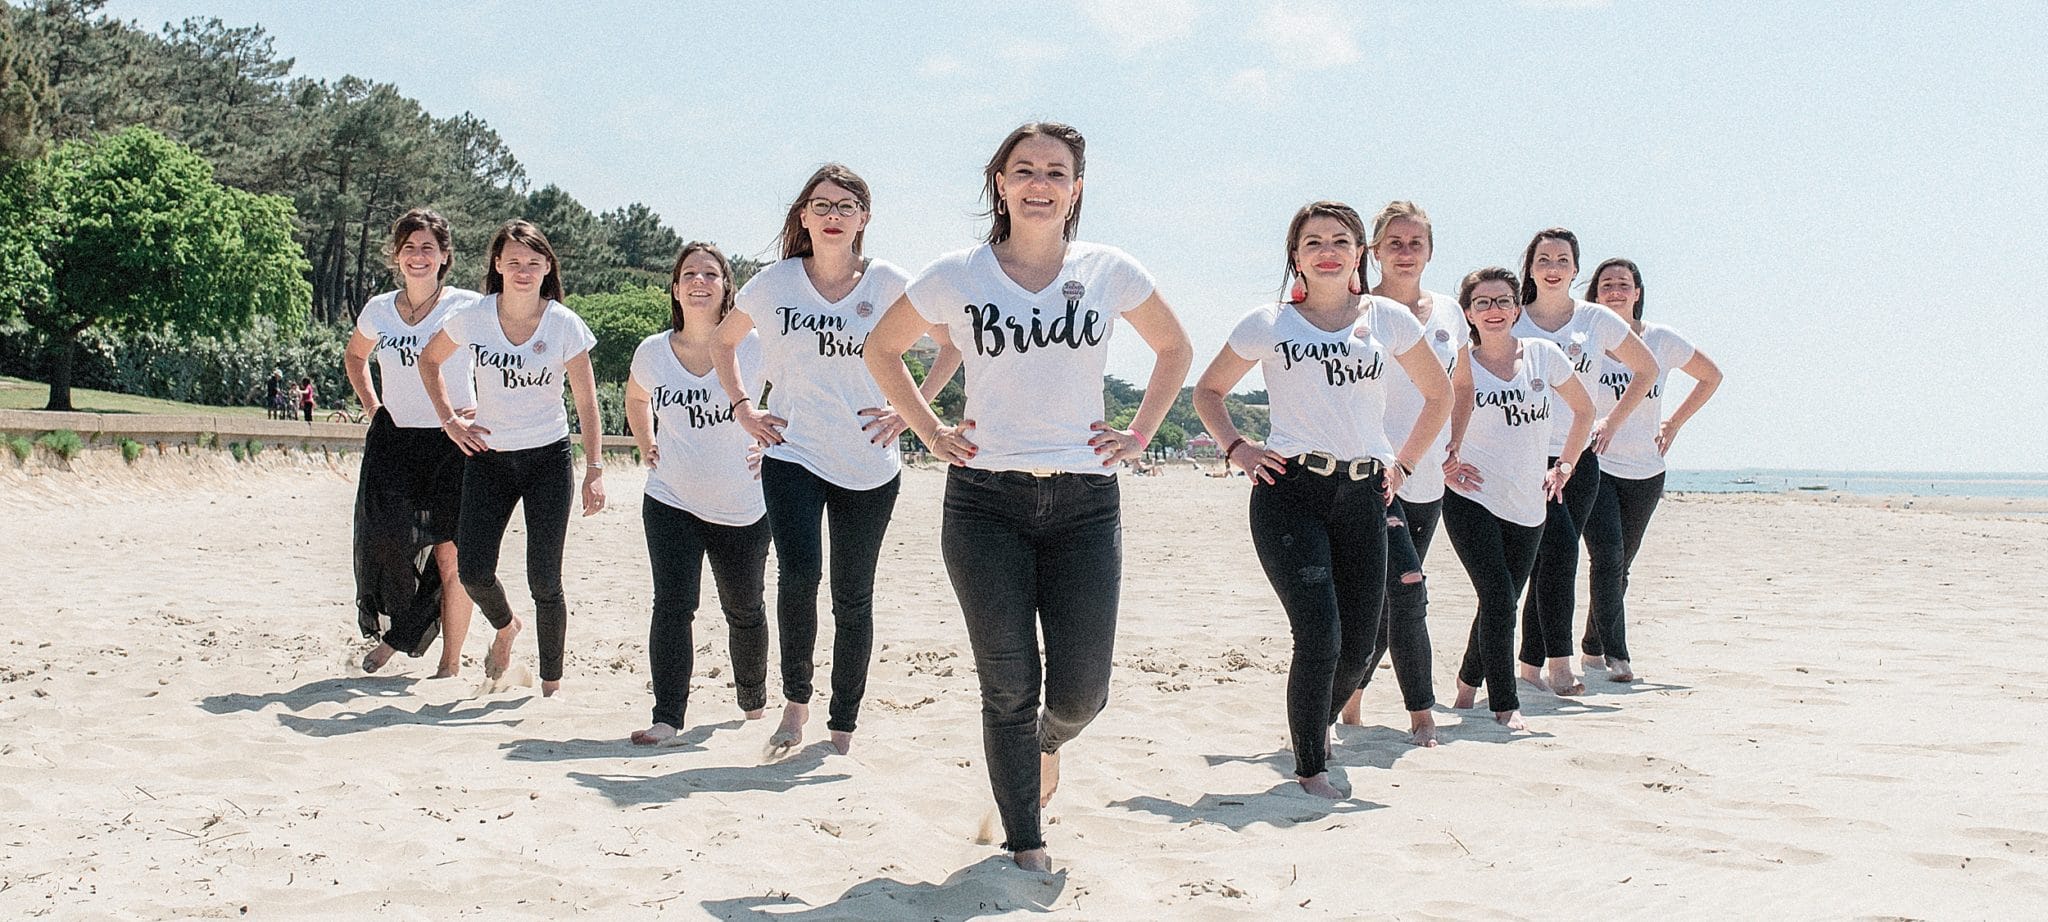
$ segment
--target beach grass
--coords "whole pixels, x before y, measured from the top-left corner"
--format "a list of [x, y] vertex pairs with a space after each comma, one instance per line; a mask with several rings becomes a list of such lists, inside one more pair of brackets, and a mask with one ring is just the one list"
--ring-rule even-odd
[[[88, 389], [73, 388], [72, 401], [77, 411], [120, 414], [217, 415], [246, 416], [259, 419], [265, 415], [264, 408], [257, 406], [211, 406]], [[0, 375], [0, 409], [40, 410], [47, 405], [49, 385], [40, 382]]]

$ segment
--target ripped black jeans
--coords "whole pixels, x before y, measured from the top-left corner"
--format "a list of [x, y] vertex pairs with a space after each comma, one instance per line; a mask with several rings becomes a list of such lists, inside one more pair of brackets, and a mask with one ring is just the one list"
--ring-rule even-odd
[[[1441, 519], [1442, 501], [1410, 502], [1396, 497], [1388, 508], [1388, 557], [1386, 595], [1379, 634], [1360, 688], [1368, 685], [1383, 659], [1390, 653], [1405, 710], [1412, 712], [1431, 710], [1436, 704], [1432, 688], [1432, 649], [1427, 623], [1427, 594], [1423, 564]], [[1411, 573], [1417, 577], [1412, 583], [1406, 579]]]
[[1255, 483], [1250, 500], [1250, 529], [1254, 547], [1289, 619], [1294, 647], [1287, 685], [1287, 712], [1298, 777], [1312, 777], [1325, 771], [1327, 731], [1354, 690], [1361, 684], [1377, 638], [1385, 590], [1388, 528], [1381, 473], [1364, 480], [1351, 480], [1343, 473], [1319, 476], [1292, 462], [1271, 484]]

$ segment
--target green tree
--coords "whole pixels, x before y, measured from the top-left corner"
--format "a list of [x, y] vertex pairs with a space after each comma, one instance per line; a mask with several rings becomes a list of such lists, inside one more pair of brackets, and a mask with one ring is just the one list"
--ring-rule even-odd
[[21, 325], [27, 305], [44, 302], [49, 296], [50, 270], [42, 255], [53, 235], [55, 216], [50, 210], [44, 184], [45, 172], [41, 160], [10, 160], [0, 156], [0, 333]]
[[583, 319], [598, 340], [591, 353], [594, 376], [599, 383], [621, 383], [629, 376], [633, 352], [646, 337], [668, 327], [671, 317], [671, 302], [665, 287], [644, 286], [623, 291], [568, 295], [565, 304]]
[[42, 112], [49, 105], [50, 87], [39, 55], [26, 36], [19, 34], [14, 11], [0, 8], [0, 165], [35, 159], [43, 154], [46, 138]]
[[50, 155], [48, 193], [58, 227], [44, 253], [51, 272], [50, 298], [27, 305], [27, 319], [55, 351], [48, 410], [70, 410], [72, 360], [78, 335], [91, 328], [127, 331], [174, 330], [195, 335], [221, 334], [244, 327], [256, 316], [269, 316], [289, 325], [303, 322], [310, 300], [306, 261], [292, 237], [292, 210], [289, 202], [218, 185], [206, 160], [148, 128], [134, 128], [93, 142], [69, 141]]

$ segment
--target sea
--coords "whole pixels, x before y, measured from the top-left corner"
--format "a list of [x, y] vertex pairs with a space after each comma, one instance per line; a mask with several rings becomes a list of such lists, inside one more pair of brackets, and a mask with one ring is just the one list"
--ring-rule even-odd
[[1729, 493], [1833, 492], [1866, 496], [1911, 496], [1993, 498], [2048, 498], [2048, 473], [2006, 473], [1851, 471], [1757, 468], [1717, 470], [1669, 470], [1666, 482], [1666, 491]]

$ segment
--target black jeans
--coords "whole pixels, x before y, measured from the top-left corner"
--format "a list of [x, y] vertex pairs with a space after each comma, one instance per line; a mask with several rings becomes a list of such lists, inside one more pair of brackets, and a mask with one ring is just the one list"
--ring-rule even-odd
[[1382, 659], [1390, 652], [1406, 711], [1429, 711], [1435, 703], [1432, 687], [1432, 650], [1428, 631], [1426, 578], [1412, 583], [1403, 580], [1408, 573], [1422, 575], [1424, 561], [1441, 518], [1441, 502], [1408, 502], [1397, 497], [1388, 505], [1388, 554], [1386, 600], [1381, 619], [1381, 629], [1360, 687], [1368, 686]]
[[1491, 711], [1501, 712], [1520, 709], [1513, 664], [1516, 603], [1530, 577], [1545, 526], [1522, 526], [1498, 518], [1477, 502], [1447, 491], [1442, 502], [1444, 526], [1474, 588], [1479, 605], [1459, 672], [1459, 680], [1470, 687], [1486, 686]]
[[777, 621], [784, 697], [791, 702], [808, 704], [813, 694], [813, 655], [818, 627], [817, 595], [823, 572], [824, 554], [821, 518], [829, 531], [832, 563], [831, 583], [834, 638], [828, 729], [854, 732], [866, 682], [873, 643], [873, 588], [879, 553], [900, 487], [901, 475], [871, 490], [852, 490], [830, 483], [799, 464], [766, 457], [762, 463], [762, 484], [778, 559]]
[[1532, 666], [1542, 667], [1546, 658], [1571, 656], [1577, 570], [1581, 534], [1599, 494], [1601, 477], [1597, 457], [1589, 447], [1581, 454], [1564, 489], [1562, 502], [1550, 501], [1536, 559], [1532, 589], [1523, 605], [1520, 662]]
[[440, 566], [431, 553], [434, 545], [454, 539], [459, 519], [464, 455], [439, 429], [397, 428], [384, 408], [379, 408], [366, 433], [354, 519], [354, 562], [359, 626], [365, 637], [375, 637], [416, 658], [439, 636], [443, 586]]
[[940, 539], [948, 573], [961, 606], [980, 681], [985, 761], [1010, 852], [1044, 847], [1039, 820], [1040, 753], [1052, 753], [1079, 734], [1107, 704], [1121, 575], [1120, 489], [1114, 475], [1062, 474], [1049, 477], [954, 467], [948, 473]]
[[654, 585], [654, 595], [648, 647], [654, 703], [651, 722], [682, 728], [694, 663], [693, 619], [699, 604], [703, 563], [708, 556], [729, 633], [729, 646], [739, 707], [744, 712], [765, 707], [768, 636], [763, 602], [765, 564], [770, 542], [770, 528], [764, 519], [743, 527], [708, 523], [685, 511], [644, 495], [642, 514]]
[[461, 514], [457, 538], [458, 568], [462, 584], [493, 627], [500, 630], [512, 622], [513, 614], [504, 589], [496, 574], [504, 533], [515, 507], [523, 501], [527, 537], [526, 560], [528, 585], [534, 604], [541, 679], [554, 682], [562, 678], [567, 612], [561, 577], [562, 559], [574, 487], [570, 443], [565, 439], [549, 445], [510, 451], [485, 451], [468, 457], [464, 470]]
[[1311, 777], [1325, 772], [1327, 731], [1354, 690], [1359, 688], [1378, 636], [1387, 567], [1387, 529], [1383, 474], [1356, 481], [1343, 474], [1318, 475], [1293, 462], [1270, 484], [1254, 483], [1250, 500], [1250, 528], [1254, 548], [1289, 620], [1294, 646], [1287, 684], [1287, 715], [1298, 777]]
[[1623, 660], [1630, 659], [1626, 643], [1625, 600], [1630, 568], [1641, 547], [1647, 528], [1664, 491], [1665, 473], [1660, 472], [1649, 479], [1632, 480], [1602, 474], [1600, 492], [1582, 535], [1589, 554], [1589, 591], [1591, 598], [1581, 649], [1585, 654]]

